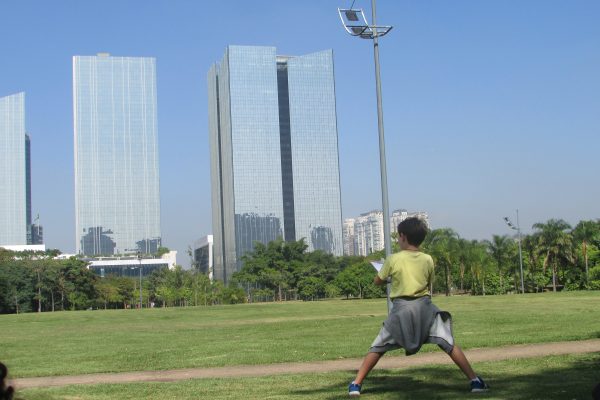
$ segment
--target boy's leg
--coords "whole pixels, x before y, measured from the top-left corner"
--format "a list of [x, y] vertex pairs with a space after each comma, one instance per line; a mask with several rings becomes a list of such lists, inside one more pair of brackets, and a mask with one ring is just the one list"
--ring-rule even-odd
[[366, 355], [357, 373], [356, 377], [353, 382], [360, 385], [364, 379], [377, 363], [384, 353], [369, 352]]
[[453, 349], [449, 354], [450, 357], [454, 362], [461, 370], [465, 374], [470, 381], [476, 378], [476, 375], [473, 370], [470, 364], [462, 350], [458, 345], [454, 345]]

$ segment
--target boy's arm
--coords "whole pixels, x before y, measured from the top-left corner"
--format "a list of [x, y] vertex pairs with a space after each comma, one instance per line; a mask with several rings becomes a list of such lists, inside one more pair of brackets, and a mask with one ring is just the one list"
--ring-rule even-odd
[[375, 275], [374, 281], [373, 281], [375, 285], [383, 285], [387, 283], [390, 278], [390, 269], [391, 267], [389, 261], [389, 256], [384, 262], [383, 266], [379, 272]]

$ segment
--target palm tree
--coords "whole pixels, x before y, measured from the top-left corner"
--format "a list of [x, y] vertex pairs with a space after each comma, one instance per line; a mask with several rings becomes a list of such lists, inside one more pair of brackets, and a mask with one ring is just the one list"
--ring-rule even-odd
[[449, 228], [444, 228], [431, 231], [424, 242], [423, 247], [434, 259], [437, 265], [441, 265], [444, 267], [445, 289], [446, 296], [450, 296], [451, 280], [451, 269], [453, 264], [457, 263], [459, 251], [459, 236], [455, 231]]
[[598, 235], [599, 231], [600, 224], [590, 220], [586, 221], [580, 221], [571, 232], [575, 241], [581, 242], [582, 250], [582, 254], [584, 258], [585, 267], [586, 275], [586, 285], [589, 281], [588, 255], [587, 250], [588, 244]]
[[561, 219], [557, 220], [551, 219], [544, 223], [534, 223], [533, 228], [539, 231], [539, 251], [545, 255], [544, 264], [544, 273], [549, 264], [552, 268], [552, 277], [553, 291], [556, 292], [558, 264], [561, 260], [572, 260], [571, 252], [572, 240], [571, 234], [566, 231], [572, 228], [568, 223]]
[[[501, 290], [504, 290], [503, 281], [503, 271], [506, 265], [510, 263], [512, 248], [514, 247], [514, 243], [510, 237], [506, 235], [501, 236], [497, 235], [492, 235], [492, 241], [485, 241], [488, 248], [491, 256], [494, 260], [497, 266], [499, 277]], [[516, 285], [515, 288], [516, 291]]]
[[[469, 264], [473, 278], [481, 283], [482, 295], [486, 296], [485, 281], [486, 271], [491, 262], [491, 258], [487, 246], [485, 242], [480, 242], [473, 240], [468, 248], [467, 260], [469, 260]], [[473, 287], [472, 292], [473, 294]]]
[[539, 258], [539, 253], [537, 248], [539, 241], [539, 232], [534, 234], [524, 236], [522, 242], [523, 253], [526, 258], [526, 264], [529, 268], [529, 275], [532, 284], [537, 293], [539, 286], [536, 281], [535, 277], [535, 273], [540, 263]]
[[460, 238], [458, 239], [459, 251], [458, 255], [459, 259], [459, 265], [460, 287], [460, 291], [463, 292], [464, 288], [464, 276], [466, 268], [472, 263], [471, 256], [471, 252], [473, 244], [478, 242], [474, 241], [472, 242], [466, 239]]

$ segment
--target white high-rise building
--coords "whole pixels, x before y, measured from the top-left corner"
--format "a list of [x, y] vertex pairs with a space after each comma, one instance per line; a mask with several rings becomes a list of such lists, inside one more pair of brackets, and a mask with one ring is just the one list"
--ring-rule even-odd
[[[383, 212], [376, 210], [362, 214], [356, 218], [344, 219], [343, 239], [344, 243], [344, 255], [359, 255], [366, 256], [374, 252], [379, 251], [385, 248], [384, 235]], [[403, 209], [399, 209], [392, 212], [390, 219], [390, 227], [391, 233], [396, 232], [399, 223], [410, 217], [415, 217], [423, 219], [429, 227], [429, 218], [426, 212], [409, 212]]]
[[355, 237], [354, 228], [356, 220], [354, 218], [344, 219], [342, 228], [343, 236], [343, 255], [354, 255], [357, 253], [355, 243]]
[[355, 243], [357, 254], [365, 256], [384, 248], [384, 237], [383, 212], [374, 210], [370, 212], [362, 214], [356, 219], [354, 228], [355, 238]]

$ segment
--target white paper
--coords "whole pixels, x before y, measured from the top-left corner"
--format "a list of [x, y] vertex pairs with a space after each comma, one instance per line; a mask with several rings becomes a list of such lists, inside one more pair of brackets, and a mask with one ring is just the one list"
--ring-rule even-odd
[[378, 272], [380, 271], [383, 265], [383, 262], [373, 261], [371, 263], [372, 265], [376, 270]]

